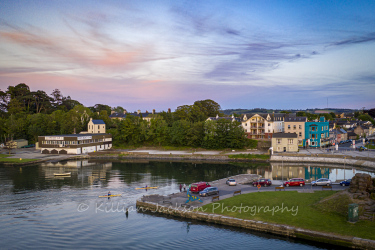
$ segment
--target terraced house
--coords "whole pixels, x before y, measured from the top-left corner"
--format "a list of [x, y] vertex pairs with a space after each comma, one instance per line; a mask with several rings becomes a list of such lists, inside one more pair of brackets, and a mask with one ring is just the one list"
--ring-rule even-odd
[[247, 138], [252, 139], [271, 140], [274, 133], [283, 132], [284, 126], [284, 120], [285, 114], [246, 114], [242, 117], [242, 121], [241, 123], [247, 135]]
[[320, 117], [319, 121], [310, 122], [306, 122], [305, 125], [305, 138], [303, 141], [303, 146], [306, 147], [322, 147], [327, 145], [330, 143], [329, 132], [329, 122], [325, 120], [325, 118], [324, 117]]
[[284, 132], [287, 133], [295, 133], [297, 134], [298, 146], [303, 146], [303, 142], [305, 138], [305, 123], [307, 122], [307, 118], [305, 117], [299, 117], [291, 115], [287, 115], [285, 118], [284, 123]]

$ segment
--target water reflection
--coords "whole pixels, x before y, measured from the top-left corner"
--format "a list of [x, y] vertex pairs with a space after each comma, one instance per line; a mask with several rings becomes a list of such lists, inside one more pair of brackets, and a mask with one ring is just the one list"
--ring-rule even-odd
[[[284, 181], [293, 178], [302, 178], [309, 182], [321, 178], [328, 178], [334, 182], [338, 182], [347, 179], [351, 178], [357, 173], [367, 173], [374, 177], [374, 172], [353, 167], [354, 166], [333, 166], [302, 164], [287, 164], [281, 163], [261, 164], [257, 165], [251, 164], [230, 164], [226, 163], [222, 164], [195, 163], [179, 162], [161, 162], [153, 161], [115, 162], [82, 160], [80, 161], [72, 161], [53, 163], [44, 163], [33, 166], [8, 168], [10, 167], [0, 167], [0, 177], [1, 183], [0, 190], [6, 192], [12, 191], [17, 192], [23, 190], [40, 190], [52, 188], [61, 188], [65, 186], [84, 188], [87, 187], [104, 187], [117, 188], [137, 186], [169, 186], [173, 189], [180, 184], [189, 184], [198, 181], [211, 181], [243, 173], [252, 174], [256, 174], [274, 181]], [[72, 174], [68, 176], [55, 176], [55, 173], [67, 173], [68, 171]]]
[[[126, 209], [135, 208], [135, 201], [146, 194], [146, 191], [134, 189], [146, 185], [159, 186], [159, 189], [149, 190], [147, 194], [155, 194], [164, 195], [179, 191], [179, 184], [196, 182], [201, 180], [210, 181], [244, 173], [257, 174], [275, 180], [284, 180], [295, 177], [310, 178], [328, 177], [334, 181], [344, 177], [349, 178], [358, 172], [366, 171], [346, 166], [328, 167], [324, 165], [270, 164], [237, 163], [233, 164], [224, 163], [218, 164], [178, 162], [142, 161], [125, 162], [119, 161], [99, 161], [84, 160], [55, 163], [38, 164], [25, 167], [0, 166], [0, 222], [3, 248], [27, 249], [31, 246], [35, 248], [41, 247], [50, 249], [61, 248], [75, 249], [114, 248], [124, 247], [128, 249], [179, 249], [194, 244], [210, 249], [226, 245], [233, 249], [257, 248], [267, 246], [277, 249], [316, 249], [321, 245], [311, 245], [269, 235], [218, 226], [209, 226], [203, 223], [181, 220], [174, 220], [161, 216], [141, 214], [131, 210], [126, 215]], [[113, 194], [122, 194], [122, 196], [109, 199], [97, 197], [108, 193], [109, 190]], [[55, 177], [53, 173], [64, 173], [71, 172], [70, 177]], [[106, 207], [113, 209], [117, 212], [101, 211]], [[22, 234], [22, 240], [18, 239]]]

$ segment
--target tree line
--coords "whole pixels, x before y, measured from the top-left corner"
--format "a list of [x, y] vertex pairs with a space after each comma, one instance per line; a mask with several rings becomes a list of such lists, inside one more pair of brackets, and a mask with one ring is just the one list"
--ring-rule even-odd
[[108, 118], [112, 111], [123, 112], [124, 108], [119, 106], [113, 108], [104, 104], [97, 104], [91, 107], [85, 107], [79, 101], [73, 100], [69, 96], [64, 97], [58, 88], [49, 95], [42, 90], [32, 91], [26, 84], [22, 83], [15, 86], [9, 86], [6, 91], [0, 91], [0, 141], [4, 142], [13, 139], [27, 139], [30, 144], [37, 142], [38, 136], [49, 135], [57, 135], [77, 133], [87, 130], [87, 125], [90, 118], [103, 120], [107, 128], [107, 133], [111, 133], [113, 137], [113, 144], [120, 147], [148, 145], [153, 146], [176, 146], [199, 147], [210, 149], [231, 148], [242, 148], [256, 145], [256, 141], [247, 139], [240, 122], [223, 119], [215, 121], [206, 121], [208, 117], [223, 116], [220, 105], [212, 100], [205, 100], [197, 101], [192, 105], [179, 106], [174, 112], [163, 112], [153, 115], [152, 121], [147, 121], [138, 116], [127, 114], [126, 118], [122, 120]]

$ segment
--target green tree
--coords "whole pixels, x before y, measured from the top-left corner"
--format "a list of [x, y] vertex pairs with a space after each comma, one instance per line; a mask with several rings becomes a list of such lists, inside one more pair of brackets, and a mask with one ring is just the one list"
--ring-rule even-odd
[[213, 117], [220, 114], [220, 109], [221, 109], [220, 105], [216, 102], [210, 99], [205, 99], [207, 100], [202, 100], [194, 102], [194, 105], [199, 107], [201, 111], [202, 112], [203, 112], [205, 116], [204, 120], [208, 118], [209, 117]]
[[165, 145], [169, 140], [169, 128], [167, 122], [160, 116], [157, 117], [151, 120], [147, 133], [147, 140], [152, 143], [156, 145]]

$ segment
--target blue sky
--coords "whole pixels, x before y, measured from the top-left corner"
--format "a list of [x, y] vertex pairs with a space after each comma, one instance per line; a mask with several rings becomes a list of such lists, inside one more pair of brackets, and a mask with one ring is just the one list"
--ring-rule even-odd
[[33, 90], [43, 89], [48, 95], [57, 87], [63, 94], [90, 106], [100, 103], [112, 106], [121, 106], [130, 111], [139, 110], [173, 110], [180, 105], [191, 104], [197, 100], [212, 99], [219, 103], [223, 109], [238, 108], [263, 108], [286, 109], [324, 108], [328, 106], [332, 108], [375, 108], [375, 1], [171, 1], [10, 1], [2, 0], [0, 4], [0, 89], [4, 91], [10, 85], [25, 83]]

